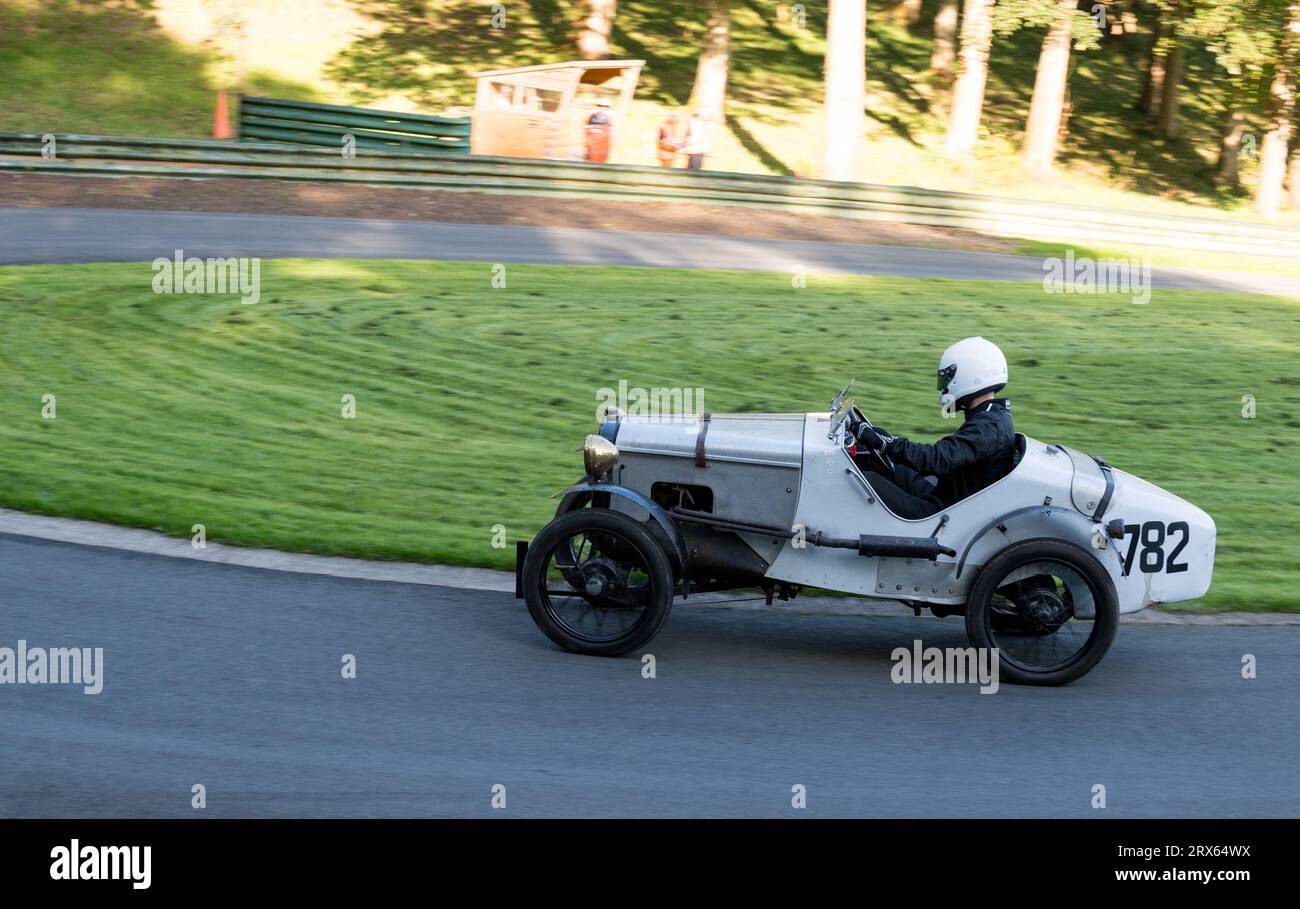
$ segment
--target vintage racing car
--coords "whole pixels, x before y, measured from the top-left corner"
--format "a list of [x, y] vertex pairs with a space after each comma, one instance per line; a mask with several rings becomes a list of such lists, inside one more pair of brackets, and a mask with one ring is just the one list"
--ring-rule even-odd
[[[964, 615], [969, 640], [978, 648], [997, 648], [1002, 679], [1010, 682], [1059, 685], [1083, 676], [1103, 657], [1115, 634], [1119, 615], [1156, 603], [1196, 599], [1209, 589], [1215, 549], [1216, 524], [1203, 510], [1094, 456], [1018, 435], [1014, 466], [1002, 479], [930, 517], [909, 521], [891, 513], [872, 488], [852, 451], [857, 429], [868, 421], [844, 389], [826, 413], [709, 415], [668, 421], [611, 414], [583, 446], [587, 477], [564, 492], [555, 518], [529, 543], [518, 544], [516, 586], [539, 628], [561, 647], [584, 654], [619, 655], [644, 647], [664, 625], [675, 597], [706, 591], [756, 588], [785, 601], [807, 586], [890, 600], [940, 616]], [[873, 471], [894, 469], [882, 453]]]

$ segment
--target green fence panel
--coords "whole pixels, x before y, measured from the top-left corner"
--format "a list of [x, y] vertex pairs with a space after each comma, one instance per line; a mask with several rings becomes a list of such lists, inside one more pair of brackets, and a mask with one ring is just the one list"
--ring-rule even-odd
[[242, 96], [240, 100], [239, 133], [241, 140], [261, 140], [305, 145], [339, 147], [343, 136], [352, 134], [358, 147], [468, 154], [471, 118], [452, 118], [253, 96]]

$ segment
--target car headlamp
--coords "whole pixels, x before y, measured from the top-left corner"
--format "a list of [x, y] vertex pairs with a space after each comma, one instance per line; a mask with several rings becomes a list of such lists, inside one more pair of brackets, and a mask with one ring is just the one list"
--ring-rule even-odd
[[584, 465], [588, 476], [594, 479], [599, 479], [607, 476], [618, 459], [619, 453], [617, 447], [607, 439], [597, 434], [589, 434], [585, 440], [583, 448]]

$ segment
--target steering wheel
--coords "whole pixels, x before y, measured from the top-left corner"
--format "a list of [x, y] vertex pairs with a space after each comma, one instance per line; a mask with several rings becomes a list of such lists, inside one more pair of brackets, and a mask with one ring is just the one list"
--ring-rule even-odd
[[[846, 450], [855, 442], [859, 428], [863, 426], [874, 428], [863, 412], [854, 404], [850, 403], [850, 413], [846, 422], [845, 446]], [[895, 469], [895, 464], [884, 449], [880, 449], [871, 452], [892, 475]], [[880, 434], [887, 439], [890, 437]]]

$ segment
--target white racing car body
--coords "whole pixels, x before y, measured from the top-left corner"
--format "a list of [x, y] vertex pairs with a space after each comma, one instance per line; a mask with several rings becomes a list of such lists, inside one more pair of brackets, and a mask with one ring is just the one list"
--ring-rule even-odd
[[[938, 615], [964, 615], [973, 644], [1003, 649], [1004, 678], [1057, 685], [1085, 674], [1107, 649], [1118, 616], [1157, 603], [1197, 599], [1210, 588], [1215, 548], [1215, 523], [1204, 511], [1161, 488], [1074, 449], [1019, 436], [1013, 469], [992, 485], [926, 518], [908, 520], [891, 512], [872, 487], [852, 452], [852, 427], [866, 419], [841, 393], [827, 413], [710, 415], [669, 421], [617, 416], [587, 442], [588, 477], [567, 491], [555, 520], [537, 539], [560, 554], [547, 581], [535, 543], [519, 561], [520, 589], [540, 627], [563, 646], [584, 652], [614, 654], [643, 645], [667, 617], [654, 608], [669, 585], [667, 601], [697, 591], [757, 587], [785, 600], [807, 586], [895, 600], [918, 611], [925, 606]], [[602, 619], [640, 614], [620, 635], [590, 638], [551, 608], [569, 592]], [[668, 564], [669, 582], [641, 541], [618, 537], [631, 524], [644, 529]], [[547, 537], [562, 520], [584, 543], [555, 544]], [[584, 527], [582, 516], [601, 511], [602, 527]]]

